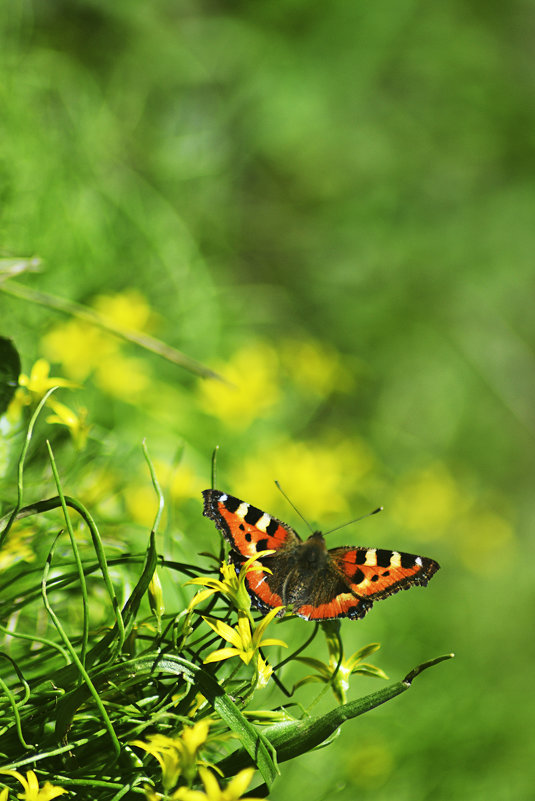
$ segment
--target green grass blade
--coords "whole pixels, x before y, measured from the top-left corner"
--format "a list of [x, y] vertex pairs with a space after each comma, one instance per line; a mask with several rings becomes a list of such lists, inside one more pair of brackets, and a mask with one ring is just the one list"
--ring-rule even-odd
[[47, 593], [47, 579], [51, 564], [53, 552], [57, 541], [60, 535], [58, 534], [55, 539], [48, 556], [43, 573], [42, 586], [42, 592], [43, 602], [48, 613], [52, 621], [72, 659], [82, 680], [85, 684], [89, 693], [92, 697], [102, 717], [102, 719], [110, 737], [116, 756], [120, 755], [120, 745], [112, 724], [96, 689], [85, 667], [82, 663], [77, 653], [53, 609], [49, 601]]
[[123, 328], [91, 309], [75, 302], [47, 293], [32, 289], [13, 281], [6, 281], [0, 284], [0, 291], [5, 293], [46, 307], [55, 309], [91, 324], [126, 341], [137, 345], [175, 364], [200, 377], [215, 379], [226, 383], [225, 379], [214, 371], [178, 350], [149, 335]]
[[83, 610], [81, 653], [80, 657], [82, 664], [85, 664], [89, 635], [89, 602], [85, 577], [82, 562], [74, 534], [72, 523], [67, 508], [61, 485], [60, 479], [52, 449], [48, 439], [46, 442], [53, 474], [62, 508], [65, 522], [69, 537], [77, 571], [79, 584], [81, 591]]

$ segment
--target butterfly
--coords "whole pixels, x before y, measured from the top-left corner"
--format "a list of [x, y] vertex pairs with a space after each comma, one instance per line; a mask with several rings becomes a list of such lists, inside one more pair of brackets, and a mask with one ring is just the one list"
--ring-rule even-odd
[[364, 617], [374, 602], [413, 585], [425, 585], [439, 568], [439, 563], [429, 558], [391, 550], [350, 546], [327, 549], [323, 534], [317, 530], [304, 542], [290, 526], [246, 502], [215, 489], [203, 490], [204, 506], [203, 514], [212, 520], [231, 546], [229, 558], [238, 571], [247, 560], [266, 550], [274, 550], [273, 555], [263, 556], [254, 562], [245, 579], [245, 584], [254, 605], [263, 614], [278, 606], [291, 607], [293, 613], [307, 620], [329, 620], [344, 617], [355, 619]]

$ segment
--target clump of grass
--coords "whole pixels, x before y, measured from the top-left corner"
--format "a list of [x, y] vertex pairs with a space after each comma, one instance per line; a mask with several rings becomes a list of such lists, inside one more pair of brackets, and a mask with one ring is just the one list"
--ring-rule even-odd
[[[328, 664], [303, 654], [321, 629], [317, 624], [304, 631], [303, 641], [279, 663], [273, 656], [285, 642], [265, 635], [277, 609], [259, 619], [244, 588], [245, 566], [239, 576], [224, 561], [224, 552], [180, 563], [159, 557], [157, 543], [164, 501], [147, 449], [143, 446], [159, 507], [143, 553], [130, 553], [111, 559], [96, 521], [80, 500], [64, 494], [52, 447], [47, 441], [47, 456], [58, 494], [27, 505], [23, 504], [25, 463], [36, 420], [54, 388], [44, 393], [31, 418], [18, 464], [17, 502], [0, 522], [0, 543], [17, 542], [16, 525], [25, 518], [43, 519], [47, 544], [42, 564], [29, 570], [25, 561], [14, 559], [2, 578], [0, 614], [3, 643], [0, 659], [0, 776], [5, 785], [2, 801], [22, 790], [25, 799], [50, 799], [66, 792], [77, 798], [107, 800], [138, 796], [153, 799], [241, 798], [258, 770], [261, 778], [256, 793], [265, 796], [278, 774], [278, 763], [294, 758], [326, 741], [345, 720], [361, 714], [407, 690], [418, 672], [448, 657], [440, 657], [415, 669], [403, 680], [357, 700], [345, 703], [349, 678], [354, 672], [386, 678], [382, 671], [362, 661], [378, 646], [368, 646], [346, 659], [337, 624], [324, 624], [329, 654]], [[289, 695], [279, 676], [289, 660], [314, 669], [315, 673], [301, 677], [293, 689], [314, 680], [333, 690], [338, 703], [329, 713], [315, 716], [293, 702], [252, 710], [251, 705], [259, 690], [274, 681]], [[184, 609], [166, 611], [158, 575], [169, 570], [180, 581], [198, 589]], [[138, 575], [131, 589], [116, 579], [127, 566]], [[81, 544], [80, 531], [88, 534], [89, 548]], [[54, 509], [63, 514], [58, 531]], [[92, 622], [98, 608], [101, 626]]]

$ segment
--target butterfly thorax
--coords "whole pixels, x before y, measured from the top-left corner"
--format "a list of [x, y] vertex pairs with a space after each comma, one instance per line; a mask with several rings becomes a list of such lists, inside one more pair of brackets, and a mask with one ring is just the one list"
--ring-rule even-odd
[[299, 546], [294, 548], [292, 553], [294, 564], [309, 570], [320, 569], [325, 566], [328, 560], [328, 554], [324, 539], [322, 532], [316, 531], [304, 542], [299, 544]]

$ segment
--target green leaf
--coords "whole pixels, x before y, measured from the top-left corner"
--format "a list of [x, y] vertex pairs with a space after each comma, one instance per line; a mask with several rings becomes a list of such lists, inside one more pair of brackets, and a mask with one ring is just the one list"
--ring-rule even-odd
[[21, 369], [21, 363], [19, 354], [12, 341], [4, 337], [0, 337], [0, 415], [6, 411], [14, 395], [18, 385], [18, 381]]
[[[279, 763], [294, 758], [318, 746], [336, 731], [341, 724], [350, 719], [363, 714], [408, 690], [414, 678], [428, 668], [454, 656], [448, 653], [416, 667], [402, 680], [372, 694], [335, 708], [324, 715], [276, 724], [264, 728], [264, 735], [276, 750]], [[249, 763], [242, 748], [217, 763], [217, 767], [226, 776], [231, 776]]]
[[355, 660], [361, 660], [380, 649], [380, 643], [371, 643], [361, 648], [353, 654], [351, 658]]
[[361, 663], [352, 670], [352, 674], [360, 674], [383, 679], [388, 680], [388, 675], [380, 668], [376, 666], [366, 663]]

